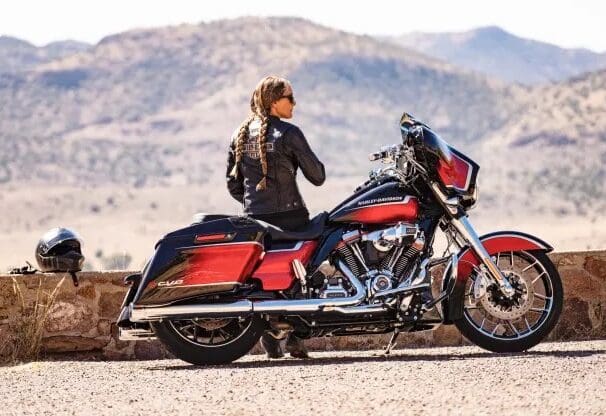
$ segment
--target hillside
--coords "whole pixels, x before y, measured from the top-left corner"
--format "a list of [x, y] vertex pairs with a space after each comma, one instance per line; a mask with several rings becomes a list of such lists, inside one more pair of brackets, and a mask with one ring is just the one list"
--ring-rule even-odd
[[[245, 115], [249, 94], [259, 78], [268, 73], [284, 74], [292, 80], [298, 97], [297, 120], [313, 143], [323, 142], [321, 154], [330, 164], [330, 173], [342, 175], [359, 174], [364, 170], [337, 161], [345, 156], [360, 160], [377, 146], [397, 139], [397, 121], [402, 111], [408, 110], [428, 120], [445, 135], [470, 141], [503, 124], [507, 114], [507, 92], [497, 84], [454, 68], [411, 51], [366, 37], [351, 35], [297, 19], [262, 19], [247, 18], [206, 24], [134, 31], [108, 37], [90, 50], [40, 65], [28, 72], [0, 76], [0, 120], [4, 127], [0, 133], [4, 146], [12, 150], [4, 162], [5, 176], [16, 182], [45, 183], [50, 179], [72, 185], [118, 183], [136, 185], [169, 185], [174, 182], [201, 183], [224, 162], [222, 152], [231, 133]], [[201, 152], [206, 153], [205, 165], [184, 171], [184, 166], [195, 166]], [[294, 34], [285, 39], [281, 29], [286, 23]]]
[[391, 38], [393, 42], [456, 65], [509, 82], [518, 82], [530, 85], [561, 81], [584, 73], [606, 68], [606, 53], [597, 53], [584, 49], [566, 49], [548, 43], [522, 38], [509, 33], [498, 27], [490, 26], [464, 32], [450, 33], [425, 33], [417, 32]]
[[[512, 192], [518, 200], [523, 200], [525, 206], [533, 206], [543, 213], [550, 211], [563, 215], [574, 214], [598, 218], [606, 207], [606, 71], [601, 71], [555, 85], [542, 87], [532, 91], [520, 105], [523, 110], [519, 117], [486, 137], [482, 142], [484, 159], [492, 167], [484, 179], [489, 180], [504, 177], [510, 178], [518, 188], [518, 192]], [[505, 157], [516, 163], [502, 163], [504, 155], [498, 153], [505, 153]]]
[[91, 46], [82, 42], [70, 41], [63, 41], [53, 42], [42, 47], [37, 47], [27, 42], [13, 37], [5, 36], [0, 36], [0, 73], [11, 73], [25, 71], [39, 64], [87, 50]]
[[[294, 18], [245, 18], [200, 24], [131, 31], [110, 36], [93, 46], [37, 63], [23, 70], [0, 73], [0, 205], [0, 268], [29, 259], [38, 237], [50, 227], [61, 225], [75, 228], [85, 237], [88, 267], [104, 267], [110, 257], [122, 256], [138, 267], [160, 235], [186, 223], [196, 211], [239, 213], [239, 207], [224, 190], [225, 153], [231, 133], [246, 114], [251, 91], [260, 77], [273, 73], [291, 78], [297, 99], [294, 122], [300, 126], [327, 167], [328, 182], [319, 190], [302, 182], [302, 189], [311, 212], [330, 209], [347, 195], [372, 166], [365, 155], [380, 146], [399, 141], [398, 119], [407, 110], [433, 127], [440, 135], [480, 163], [480, 206], [473, 214], [483, 232], [497, 228], [524, 228], [568, 249], [606, 244], [606, 236], [599, 232], [604, 204], [605, 120], [606, 86], [604, 72], [596, 72], [577, 79], [540, 87], [511, 86], [395, 44], [366, 36], [358, 36]], [[289, 37], [282, 36], [285, 26], [289, 27]]]

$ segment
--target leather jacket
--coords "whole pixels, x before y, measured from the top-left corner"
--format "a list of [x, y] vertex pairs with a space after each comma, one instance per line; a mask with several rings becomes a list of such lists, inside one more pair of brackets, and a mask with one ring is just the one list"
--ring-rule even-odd
[[258, 141], [260, 126], [260, 121], [256, 119], [249, 125], [249, 134], [239, 166], [237, 178], [230, 176], [235, 160], [235, 142], [239, 129], [235, 131], [230, 143], [227, 166], [227, 187], [232, 197], [243, 204], [245, 214], [264, 214], [289, 211], [306, 207], [297, 186], [296, 181], [297, 168], [300, 168], [303, 174], [313, 185], [320, 186], [325, 180], [325, 171], [324, 166], [318, 159], [311, 149], [301, 130], [293, 124], [286, 122], [275, 116], [269, 116], [266, 145], [267, 165], [267, 185], [265, 190], [257, 191], [256, 187], [263, 176], [258, 150]]

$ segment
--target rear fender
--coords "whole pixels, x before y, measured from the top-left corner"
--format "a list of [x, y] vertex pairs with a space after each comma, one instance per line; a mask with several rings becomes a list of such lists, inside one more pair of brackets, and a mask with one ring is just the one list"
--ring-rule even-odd
[[[456, 281], [451, 295], [442, 302], [442, 306], [446, 324], [452, 324], [454, 320], [460, 319], [463, 315], [464, 297], [465, 285], [474, 268], [481, 262], [472, 250], [466, 246], [461, 249], [457, 255], [458, 259], [458, 270], [456, 274]], [[542, 251], [546, 253], [553, 251], [553, 247], [537, 237], [524, 233], [513, 231], [500, 231], [487, 234], [479, 238], [487, 252], [491, 255], [501, 252], [522, 251]], [[442, 283], [444, 291], [447, 287], [448, 281], [445, 279]], [[449, 269], [444, 276], [450, 276]]]

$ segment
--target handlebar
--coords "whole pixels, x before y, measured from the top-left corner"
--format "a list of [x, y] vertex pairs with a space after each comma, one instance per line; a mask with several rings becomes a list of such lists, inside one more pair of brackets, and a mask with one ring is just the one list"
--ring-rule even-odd
[[368, 155], [370, 161], [376, 161], [378, 160], [387, 158], [389, 156], [387, 152], [388, 151], [378, 151], [380, 152], [375, 152]]
[[404, 145], [392, 145], [388, 146], [382, 147], [380, 151], [369, 154], [369, 161], [375, 161], [380, 160], [384, 163], [391, 163], [396, 161], [401, 155], [404, 149]]

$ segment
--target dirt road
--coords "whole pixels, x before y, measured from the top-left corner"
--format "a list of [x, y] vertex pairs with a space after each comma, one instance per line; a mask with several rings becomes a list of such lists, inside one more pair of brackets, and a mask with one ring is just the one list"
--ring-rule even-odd
[[379, 356], [380, 351], [313, 353], [313, 359], [302, 361], [289, 358], [269, 361], [262, 356], [248, 356], [229, 366], [200, 368], [177, 360], [130, 362], [39, 362], [0, 369], [0, 415], [92, 414], [149, 415], [314, 415], [425, 415], [429, 414], [518, 415], [606, 415], [606, 341], [542, 344], [526, 354], [497, 355], [472, 347], [395, 350], [390, 357]]

